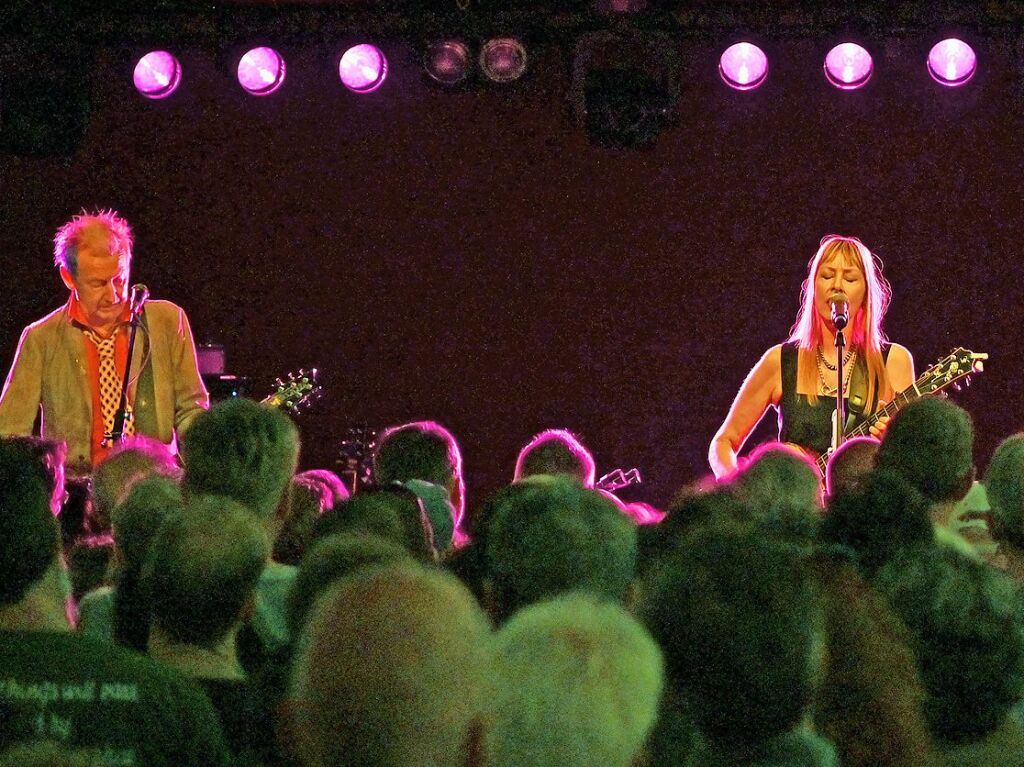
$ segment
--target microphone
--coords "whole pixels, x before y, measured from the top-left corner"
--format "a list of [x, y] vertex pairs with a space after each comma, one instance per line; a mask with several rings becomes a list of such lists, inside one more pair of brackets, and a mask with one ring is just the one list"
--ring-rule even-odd
[[149, 297], [149, 289], [143, 284], [136, 284], [131, 287], [130, 292], [130, 313], [133, 318], [139, 317], [145, 304]]
[[849, 310], [848, 299], [845, 293], [840, 292], [836, 292], [829, 297], [829, 303], [831, 307], [831, 317], [834, 327], [838, 330], [843, 330], [847, 325], [849, 321]]

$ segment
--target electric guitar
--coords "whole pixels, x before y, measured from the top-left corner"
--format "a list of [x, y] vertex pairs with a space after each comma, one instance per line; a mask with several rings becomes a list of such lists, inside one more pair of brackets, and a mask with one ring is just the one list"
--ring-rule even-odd
[[293, 414], [300, 412], [309, 405], [322, 394], [322, 387], [317, 383], [318, 373], [316, 367], [309, 370], [302, 369], [297, 372], [289, 373], [285, 380], [279, 378], [275, 380], [276, 387], [274, 392], [260, 402], [272, 407], [276, 407]]
[[[908, 404], [922, 397], [936, 394], [951, 386], [959, 390], [961, 379], [965, 385], [970, 385], [970, 375], [983, 372], [983, 361], [988, 359], [987, 353], [977, 353], [958, 347], [926, 371], [909, 387], [895, 396], [893, 400], [843, 436], [848, 439], [855, 437], [869, 435], [871, 427], [884, 417], [891, 417]], [[815, 464], [824, 477], [831, 450], [817, 456]]]

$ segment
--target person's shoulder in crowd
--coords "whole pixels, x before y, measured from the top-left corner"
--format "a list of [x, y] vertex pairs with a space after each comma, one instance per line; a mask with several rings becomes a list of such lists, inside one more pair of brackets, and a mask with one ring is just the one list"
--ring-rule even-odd
[[186, 678], [144, 657], [100, 639], [73, 633], [51, 632], [0, 631], [0, 699], [13, 706], [18, 722], [3, 735], [13, 743], [19, 740], [49, 739], [92, 750], [114, 764], [179, 767], [229, 764], [229, 753], [213, 707], [202, 691]]
[[271, 764], [280, 761], [275, 739], [275, 724], [268, 701], [253, 686], [245, 682], [219, 679], [196, 679], [197, 683], [201, 686], [217, 712], [228, 747], [235, 758], [236, 767]]

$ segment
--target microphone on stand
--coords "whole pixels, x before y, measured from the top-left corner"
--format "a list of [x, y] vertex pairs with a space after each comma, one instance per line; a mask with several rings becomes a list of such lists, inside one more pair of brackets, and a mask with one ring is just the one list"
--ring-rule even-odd
[[845, 293], [839, 292], [835, 292], [829, 299], [829, 303], [831, 307], [831, 317], [834, 327], [838, 330], [843, 330], [847, 325], [849, 321], [849, 310], [848, 299]]
[[136, 284], [131, 287], [130, 292], [130, 314], [133, 319], [139, 317], [145, 304], [149, 297], [149, 290], [145, 284]]

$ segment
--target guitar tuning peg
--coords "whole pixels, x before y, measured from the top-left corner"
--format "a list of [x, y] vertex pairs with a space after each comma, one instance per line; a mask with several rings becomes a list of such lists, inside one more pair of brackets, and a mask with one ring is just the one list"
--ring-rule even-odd
[[972, 380], [970, 376], [966, 376], [964, 379], [964, 383], [965, 387], [970, 387]]
[[962, 391], [962, 388], [959, 382], [953, 382], [952, 387], [958, 392]]

